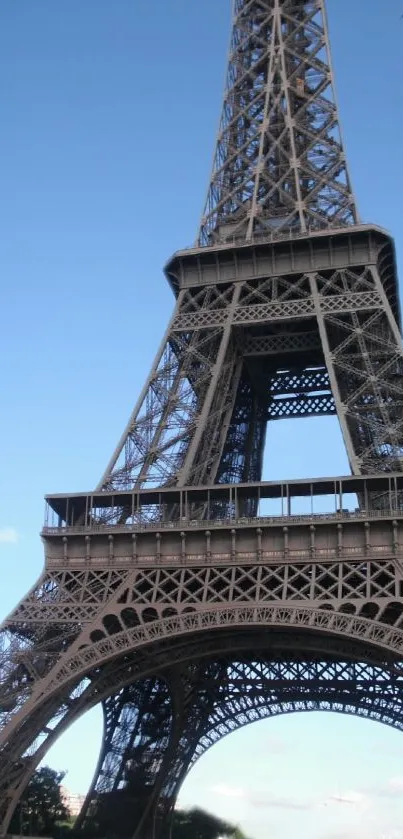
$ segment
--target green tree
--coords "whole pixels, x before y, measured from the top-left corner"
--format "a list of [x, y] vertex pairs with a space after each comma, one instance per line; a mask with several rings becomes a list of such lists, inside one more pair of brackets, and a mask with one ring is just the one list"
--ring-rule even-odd
[[9, 830], [10, 834], [52, 837], [57, 829], [58, 823], [66, 822], [69, 818], [69, 812], [62, 799], [61, 783], [65, 775], [45, 766], [35, 772], [28, 784], [14, 813]]

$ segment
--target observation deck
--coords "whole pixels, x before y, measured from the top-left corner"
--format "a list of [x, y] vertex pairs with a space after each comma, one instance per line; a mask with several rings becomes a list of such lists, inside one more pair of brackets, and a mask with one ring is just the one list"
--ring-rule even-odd
[[[365, 563], [371, 560], [390, 562], [400, 556], [399, 573], [393, 572], [395, 596], [400, 596], [403, 574], [403, 513], [401, 508], [403, 472], [382, 475], [341, 477], [234, 485], [219, 485], [200, 487], [137, 489], [131, 492], [96, 492], [47, 496], [45, 524], [42, 533], [45, 543], [47, 564], [100, 567], [121, 566], [216, 566], [240, 563], [247, 565], [282, 563], [353, 562], [351, 572], [356, 561], [362, 574]], [[252, 504], [257, 515], [242, 514]]]

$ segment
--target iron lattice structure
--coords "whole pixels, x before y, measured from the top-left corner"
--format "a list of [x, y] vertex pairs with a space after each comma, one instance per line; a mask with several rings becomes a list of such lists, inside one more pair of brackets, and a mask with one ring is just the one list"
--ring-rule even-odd
[[341, 138], [323, 3], [292, 0], [288, 2], [249, 2], [235, 0], [226, 87], [210, 185], [198, 240], [202, 245], [231, 240], [243, 241], [272, 233], [306, 233], [357, 223], [358, 219]]
[[[85, 710], [103, 702], [105, 725], [99, 762], [79, 824], [105, 837], [117, 812], [122, 815], [121, 833], [141, 839], [165, 839], [179, 788], [192, 763], [211, 745], [238, 726], [286, 711], [327, 709], [365, 716], [402, 729], [403, 573], [402, 501], [403, 367], [394, 244], [382, 229], [359, 223], [340, 134], [323, 0], [235, 0], [226, 90], [211, 179], [196, 247], [174, 254], [164, 270], [176, 297], [176, 305], [150, 374], [123, 435], [97, 489], [89, 494], [50, 497], [43, 535], [46, 558], [43, 576], [2, 625], [0, 636], [0, 837], [5, 835], [11, 814], [33, 771], [57, 737]], [[273, 484], [262, 481], [262, 461], [268, 420], [337, 414], [351, 467], [350, 477]], [[296, 514], [294, 501], [306, 497], [308, 513]], [[315, 509], [324, 495], [330, 500], [327, 514]], [[357, 498], [352, 511], [344, 499]]]

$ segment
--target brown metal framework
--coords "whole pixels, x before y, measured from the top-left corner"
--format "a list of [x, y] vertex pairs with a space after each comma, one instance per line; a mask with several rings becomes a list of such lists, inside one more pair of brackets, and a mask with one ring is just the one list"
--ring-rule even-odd
[[340, 227], [358, 220], [340, 134], [323, 3], [316, 0], [262, 0], [235, 0], [228, 70], [222, 113], [205, 211], [201, 224], [199, 242], [204, 245], [231, 239], [243, 241], [272, 232], [276, 234], [293, 231], [305, 234], [314, 230]]
[[[222, 736], [254, 720], [289, 711], [326, 709], [361, 715], [402, 729], [403, 579], [403, 360], [394, 248], [391, 238], [377, 226], [359, 224], [339, 129], [323, 0], [235, 0], [227, 85], [208, 196], [196, 247], [175, 254], [164, 269], [176, 297], [175, 309], [150, 374], [123, 435], [95, 492], [49, 497], [43, 534], [46, 562], [39, 581], [5, 621], [0, 631], [0, 837], [5, 835], [12, 812], [33, 771], [57, 737], [82, 713], [102, 701], [105, 723], [99, 764], [80, 819], [81, 825], [104, 837], [111, 828], [111, 814], [123, 813], [136, 839], [165, 839], [181, 782], [196, 759]], [[262, 482], [262, 461], [268, 420], [338, 414], [352, 476], [277, 483]]]

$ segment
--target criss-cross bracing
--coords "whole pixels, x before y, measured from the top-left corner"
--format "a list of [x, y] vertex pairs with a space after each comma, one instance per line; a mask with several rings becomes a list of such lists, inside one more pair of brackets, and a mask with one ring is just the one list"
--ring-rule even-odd
[[[0, 635], [0, 837], [5, 835], [13, 811], [31, 775], [56, 738], [86, 710], [102, 702], [105, 722], [99, 762], [78, 823], [94, 835], [166, 839], [180, 784], [197, 758], [219, 739], [240, 726], [277, 714], [300, 710], [331, 710], [360, 715], [402, 729], [403, 585], [403, 362], [393, 240], [380, 227], [359, 223], [340, 134], [323, 0], [235, 0], [227, 82], [211, 180], [196, 247], [175, 253], [164, 269], [177, 303], [144, 389], [97, 489], [89, 493], [48, 497], [44, 530], [45, 568], [38, 582], [2, 625]], [[261, 481], [267, 422], [332, 414], [338, 417], [352, 472], [348, 477], [274, 483]]]
[[274, 234], [308, 233], [315, 230], [334, 228], [357, 223], [358, 219], [341, 138], [330, 58], [325, 12], [322, 2], [303, 0], [235, 0], [226, 87], [210, 185], [198, 240], [203, 246], [232, 240], [243, 241]]

